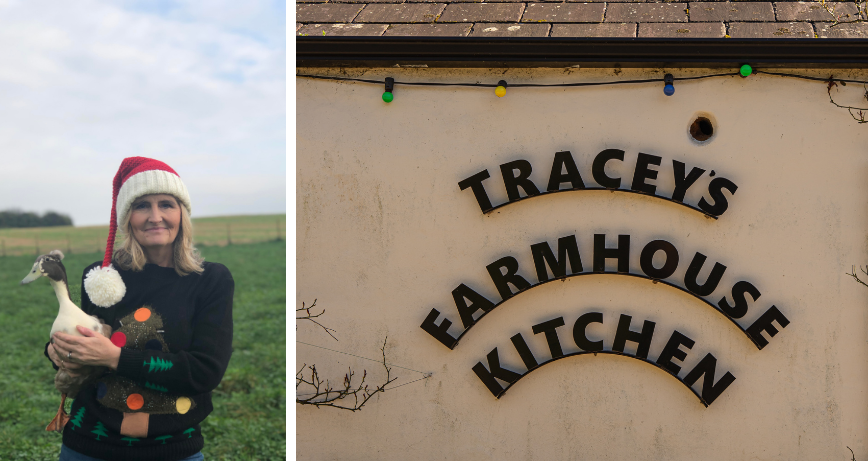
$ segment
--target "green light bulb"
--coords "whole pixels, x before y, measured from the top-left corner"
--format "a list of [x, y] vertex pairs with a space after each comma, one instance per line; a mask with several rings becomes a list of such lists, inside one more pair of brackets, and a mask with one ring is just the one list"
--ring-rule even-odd
[[393, 98], [393, 94], [390, 92], [384, 92], [382, 96], [382, 98], [384, 102], [388, 103], [392, 102]]
[[745, 64], [740, 67], [740, 74], [742, 77], [746, 77], [750, 76], [753, 72], [753, 70], [751, 66], [747, 64]]

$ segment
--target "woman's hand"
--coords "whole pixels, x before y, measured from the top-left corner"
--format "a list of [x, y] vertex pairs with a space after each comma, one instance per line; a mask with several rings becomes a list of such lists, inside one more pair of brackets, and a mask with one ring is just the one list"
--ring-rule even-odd
[[[61, 332], [57, 332], [52, 336], [55, 355], [61, 359], [68, 369], [71, 364], [78, 365], [105, 366], [115, 370], [117, 367], [120, 355], [120, 348], [116, 346], [107, 338], [89, 329], [79, 325], [77, 329], [84, 337], [75, 336]], [[56, 360], [52, 357], [56, 364]]]
[[80, 369], [84, 367], [84, 365], [69, 362], [64, 359], [57, 351], [54, 344], [49, 344], [48, 349], [49, 357], [55, 365], [65, 370], [67, 374], [72, 377], [76, 377], [80, 374]]

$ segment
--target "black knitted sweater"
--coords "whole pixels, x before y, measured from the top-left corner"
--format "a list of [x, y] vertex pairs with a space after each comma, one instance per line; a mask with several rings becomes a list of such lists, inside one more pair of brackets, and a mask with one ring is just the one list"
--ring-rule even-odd
[[[114, 330], [112, 340], [117, 346], [123, 344], [117, 370], [108, 373], [95, 383], [82, 389], [75, 398], [70, 411], [71, 420], [63, 430], [63, 444], [80, 453], [104, 460], [179, 460], [197, 453], [204, 445], [200, 424], [212, 410], [211, 391], [219, 384], [228, 365], [232, 349], [232, 312], [234, 281], [228, 269], [221, 264], [204, 262], [204, 273], [179, 276], [174, 269], [147, 263], [141, 272], [118, 270], [126, 286], [126, 294], [120, 302], [108, 308], [97, 307], [90, 300], [82, 285], [81, 309], [104, 320]], [[124, 414], [148, 412], [147, 437], [120, 434]], [[87, 267], [84, 274], [101, 263], [97, 262]]]

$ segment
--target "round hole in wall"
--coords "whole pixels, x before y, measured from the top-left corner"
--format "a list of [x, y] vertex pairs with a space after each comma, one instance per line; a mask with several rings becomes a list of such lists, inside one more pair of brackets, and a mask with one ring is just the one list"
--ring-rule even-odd
[[689, 128], [689, 133], [694, 140], [701, 142], [705, 142], [713, 136], [714, 132], [714, 126], [712, 122], [709, 118], [702, 116], [698, 116], [692, 123]]

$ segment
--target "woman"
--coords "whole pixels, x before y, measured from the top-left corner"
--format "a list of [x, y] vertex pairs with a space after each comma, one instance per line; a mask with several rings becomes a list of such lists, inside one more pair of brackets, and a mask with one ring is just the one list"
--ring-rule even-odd
[[[74, 371], [84, 366], [103, 366], [109, 369], [98, 381], [83, 388], [75, 398], [64, 430], [60, 461], [111, 460], [201, 460], [204, 442], [199, 425], [212, 410], [211, 391], [220, 383], [232, 351], [232, 308], [234, 281], [224, 265], [202, 261], [192, 244], [189, 194], [177, 174], [168, 165], [153, 159], [137, 157], [124, 159], [114, 180], [112, 217], [105, 258], [84, 270], [81, 309], [104, 320], [115, 331], [109, 339], [81, 326], [77, 327], [83, 337], [57, 332], [45, 349], [54, 366]], [[113, 252], [116, 230], [121, 230], [123, 244]]]

